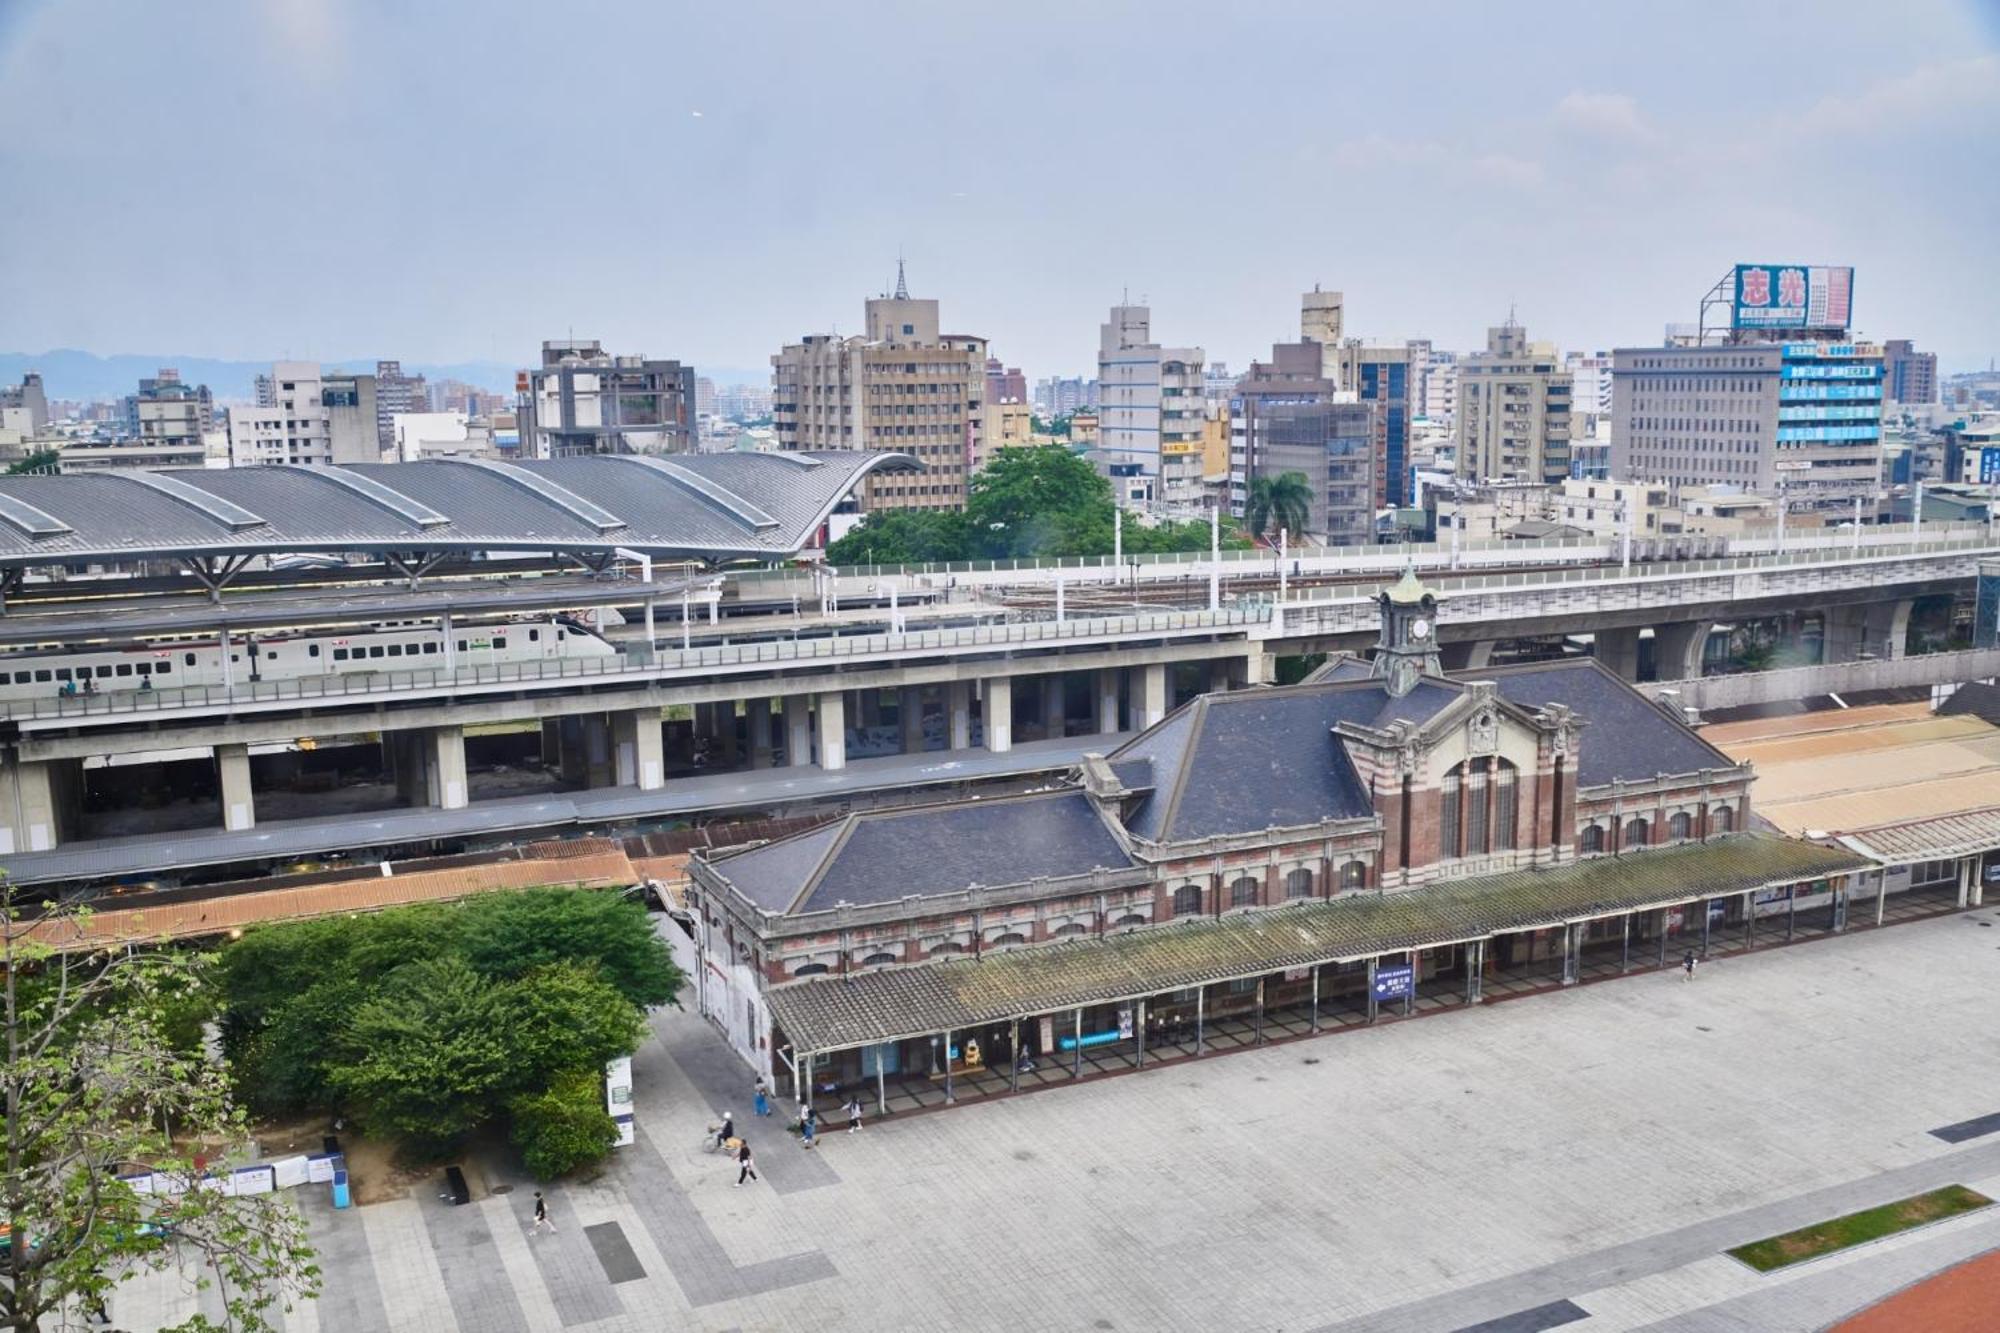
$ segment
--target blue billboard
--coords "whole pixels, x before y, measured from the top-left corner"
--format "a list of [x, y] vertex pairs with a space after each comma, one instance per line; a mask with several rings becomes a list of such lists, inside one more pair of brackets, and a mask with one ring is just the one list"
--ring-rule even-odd
[[1378, 966], [1374, 979], [1373, 994], [1378, 1003], [1406, 998], [1413, 993], [1413, 968], [1409, 963]]
[[1797, 265], [1738, 264], [1733, 272], [1732, 325], [1734, 329], [1785, 330], [1791, 329], [1844, 330], [1850, 325], [1853, 268]]

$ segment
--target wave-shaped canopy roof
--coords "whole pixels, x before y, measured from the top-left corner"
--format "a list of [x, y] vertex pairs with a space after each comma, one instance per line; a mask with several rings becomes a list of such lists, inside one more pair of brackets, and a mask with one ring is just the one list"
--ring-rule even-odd
[[447, 460], [334, 467], [277, 466], [0, 477], [0, 568], [107, 559], [341, 551], [545, 550], [592, 554], [622, 547], [654, 556], [710, 562], [788, 558], [808, 544], [831, 511], [871, 470], [915, 468], [906, 454], [841, 451], [791, 454], [601, 455], [538, 461]]

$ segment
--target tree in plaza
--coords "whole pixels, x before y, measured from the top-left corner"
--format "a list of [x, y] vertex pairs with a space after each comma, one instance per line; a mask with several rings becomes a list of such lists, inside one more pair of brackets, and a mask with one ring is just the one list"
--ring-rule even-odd
[[[0, 1079], [5, 1115], [5, 1155], [0, 1178], [0, 1328], [21, 1333], [68, 1325], [76, 1307], [111, 1290], [125, 1269], [186, 1265], [222, 1295], [223, 1323], [196, 1316], [179, 1329], [269, 1330], [272, 1309], [318, 1293], [319, 1280], [300, 1216], [279, 1194], [235, 1196], [197, 1186], [207, 1154], [241, 1138], [245, 1128], [222, 1067], [192, 1043], [176, 1043], [170, 1036], [205, 994], [204, 958], [171, 951], [107, 948], [92, 940], [88, 912], [68, 907], [30, 908], [11, 885], [0, 881], [0, 993], [7, 1058]], [[171, 1193], [143, 1195], [118, 1176], [147, 1173], [171, 1183]]]
[[574, 1070], [562, 1074], [541, 1091], [516, 1095], [509, 1103], [513, 1140], [529, 1170], [540, 1179], [552, 1179], [602, 1158], [614, 1145], [618, 1132], [607, 1111], [602, 1082], [592, 1070]]
[[336, 1040], [336, 1055], [328, 1073], [333, 1090], [355, 1111], [365, 1131], [397, 1135], [422, 1152], [439, 1152], [456, 1145], [489, 1117], [491, 1104], [511, 1076], [505, 1014], [497, 989], [460, 958], [449, 956], [406, 964], [388, 975], [378, 992], [359, 1007]]
[[508, 1084], [514, 1088], [537, 1089], [552, 1085], [565, 1070], [601, 1071], [607, 1061], [637, 1049], [646, 1029], [641, 1011], [607, 980], [598, 964], [565, 961], [537, 967], [500, 987], [498, 1007], [502, 1013], [510, 1062]]
[[1254, 535], [1265, 535], [1275, 540], [1281, 528], [1296, 536], [1303, 533], [1311, 514], [1312, 494], [1308, 479], [1299, 472], [1288, 472], [1275, 477], [1261, 476], [1252, 479], [1246, 515], [1248, 529]]
[[605, 980], [634, 1005], [648, 1007], [674, 1003], [687, 977], [676, 967], [643, 905], [616, 894], [557, 888], [540, 888], [478, 895], [458, 905], [457, 946], [474, 969], [494, 978], [514, 978], [551, 963], [588, 962], [598, 965]]
[[976, 555], [988, 558], [1053, 558], [1062, 556], [1108, 554], [1112, 548], [1112, 497], [1109, 484], [1087, 459], [1062, 447], [1004, 449], [970, 481], [966, 517]]

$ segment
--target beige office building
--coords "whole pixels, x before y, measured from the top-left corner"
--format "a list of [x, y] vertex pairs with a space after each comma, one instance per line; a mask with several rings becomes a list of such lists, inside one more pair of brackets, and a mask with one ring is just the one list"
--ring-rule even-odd
[[906, 453], [921, 462], [921, 471], [870, 476], [860, 496], [864, 508], [962, 508], [969, 475], [983, 454], [986, 339], [976, 336], [941, 333], [937, 300], [910, 298], [899, 270], [896, 294], [866, 301], [864, 336], [810, 335], [773, 356], [773, 419], [781, 451], [860, 450]]
[[1522, 326], [1510, 320], [1506, 325], [1489, 329], [1487, 350], [1458, 360], [1455, 414], [1456, 470], [1458, 476], [1480, 481], [1512, 480], [1556, 484], [1570, 475], [1572, 376], [1564, 369], [1552, 343], [1530, 343]]

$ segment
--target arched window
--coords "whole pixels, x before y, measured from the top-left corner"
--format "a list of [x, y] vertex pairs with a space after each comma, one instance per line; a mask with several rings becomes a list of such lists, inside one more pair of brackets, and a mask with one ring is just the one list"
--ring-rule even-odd
[[1677, 812], [1669, 818], [1668, 836], [1671, 841], [1687, 840], [1692, 834], [1692, 816], [1685, 812]]
[[1729, 833], [1733, 826], [1733, 808], [1728, 806], [1718, 806], [1710, 809], [1709, 818], [1711, 831], [1717, 833]]
[[1299, 899], [1311, 897], [1313, 889], [1313, 873], [1307, 868], [1298, 868], [1289, 872], [1286, 877], [1286, 899]]
[[1367, 874], [1366, 864], [1358, 859], [1347, 863], [1341, 868], [1341, 884], [1344, 889], [1357, 889], [1365, 887]]
[[1175, 916], [1196, 915], [1201, 911], [1201, 889], [1193, 885], [1187, 885], [1176, 890], [1173, 896], [1172, 909]]
[[1582, 829], [1579, 838], [1579, 847], [1581, 852], [1596, 853], [1604, 851], [1605, 830], [1601, 825], [1591, 824]]
[[951, 955], [962, 954], [966, 952], [966, 946], [956, 941], [941, 941], [929, 947], [928, 952], [930, 956]]
[[1230, 908], [1237, 908], [1255, 905], [1259, 899], [1259, 882], [1251, 877], [1245, 876], [1234, 880], [1230, 887]]
[[1071, 937], [1084, 935], [1089, 933], [1088, 925], [1078, 922], [1069, 922], [1057, 928], [1050, 932], [1051, 936], [1057, 938]]
[[861, 960], [861, 966], [876, 966], [896, 963], [900, 961], [897, 955], [885, 952], [879, 952], [867, 956]]
[[1650, 837], [1650, 826], [1647, 820], [1641, 817], [1635, 817], [1625, 823], [1621, 836], [1621, 847], [1642, 847], [1648, 844]]
[[1126, 913], [1112, 922], [1112, 928], [1127, 928], [1143, 926], [1149, 924], [1148, 920], [1145, 916], [1135, 913]]
[[793, 977], [804, 977], [828, 973], [829, 969], [827, 965], [820, 963], [807, 963], [794, 969], [792, 973]]
[[987, 948], [996, 948], [1022, 945], [1027, 943], [1026, 937], [1019, 932], [1008, 932], [997, 937], [988, 944]]

